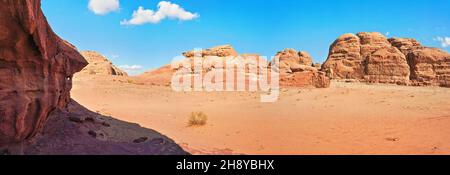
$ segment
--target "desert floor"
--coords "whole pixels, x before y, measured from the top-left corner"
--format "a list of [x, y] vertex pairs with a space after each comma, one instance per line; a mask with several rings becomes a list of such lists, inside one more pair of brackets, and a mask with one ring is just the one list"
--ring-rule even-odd
[[[91, 76], [89, 77], [75, 77], [72, 93], [72, 97], [81, 104], [93, 111], [150, 128], [169, 136], [188, 151], [195, 154], [339, 154], [450, 154], [450, 89], [435, 87], [408, 87], [392, 85], [369, 85], [361, 83], [345, 83], [333, 82], [330, 89], [310, 89], [288, 88], [282, 89], [280, 100], [275, 103], [260, 103], [260, 93], [244, 92], [186, 92], [178, 93], [172, 91], [170, 87], [162, 86], [139, 85], [126, 78]], [[201, 111], [208, 115], [207, 125], [199, 127], [188, 127], [188, 122], [191, 112]]]

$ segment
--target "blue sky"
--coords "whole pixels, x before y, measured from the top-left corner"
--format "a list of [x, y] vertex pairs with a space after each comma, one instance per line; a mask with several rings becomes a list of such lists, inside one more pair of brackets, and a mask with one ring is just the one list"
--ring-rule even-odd
[[392, 37], [409, 37], [416, 38], [426, 46], [437, 47], [450, 51], [449, 45], [442, 44], [446, 37], [450, 37], [450, 1], [446, 0], [297, 0], [170, 0], [171, 4], [178, 4], [184, 11], [177, 14], [155, 15], [145, 23], [141, 21], [138, 25], [125, 25], [124, 21], [129, 21], [136, 10], [141, 6], [147, 10], [152, 10], [156, 13], [160, 0], [93, 0], [98, 1], [120, 2], [119, 4], [94, 8], [88, 8], [90, 0], [42, 0], [42, 6], [43, 10], [55, 32], [82, 50], [95, 50], [107, 56], [117, 65], [141, 65], [143, 69], [139, 72], [169, 64], [172, 58], [184, 52], [196, 48], [207, 48], [218, 45], [232, 44], [239, 53], [257, 53], [268, 57], [285, 48], [293, 48], [309, 52], [314, 58], [316, 62], [323, 62], [327, 57], [329, 46], [339, 35], [346, 33], [354, 33], [362, 31], [377, 31]]

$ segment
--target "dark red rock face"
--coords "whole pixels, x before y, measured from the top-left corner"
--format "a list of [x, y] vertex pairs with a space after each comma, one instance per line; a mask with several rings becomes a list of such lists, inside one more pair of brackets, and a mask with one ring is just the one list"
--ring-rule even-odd
[[81, 70], [87, 63], [84, 59], [73, 46], [58, 37], [49, 26], [40, 8], [40, 0], [2, 0], [0, 7], [0, 145], [15, 142], [20, 142], [34, 135], [43, 127], [50, 112], [58, 108], [64, 108], [70, 100], [71, 80], [73, 74]]

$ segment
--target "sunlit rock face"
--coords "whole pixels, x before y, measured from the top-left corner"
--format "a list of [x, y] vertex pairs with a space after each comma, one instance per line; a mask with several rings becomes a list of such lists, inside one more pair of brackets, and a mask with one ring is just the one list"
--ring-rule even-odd
[[345, 34], [341, 36], [331, 45], [329, 55], [327, 60], [322, 67], [322, 71], [327, 72], [328, 76], [334, 79], [354, 79], [367, 82], [376, 83], [392, 83], [406, 85], [426, 86], [429, 85], [449, 87], [450, 75], [450, 57], [448, 53], [442, 50], [435, 48], [428, 48], [421, 45], [417, 40], [410, 38], [392, 38], [388, 39], [378, 32], [362, 32], [357, 34]]
[[128, 74], [124, 71], [115, 66], [109, 59], [97, 52], [93, 51], [82, 51], [81, 53], [83, 57], [87, 60], [89, 64], [79, 73], [82, 74], [95, 75], [124, 76], [128, 76]]
[[424, 86], [432, 85], [435, 86], [450, 87], [450, 54], [442, 50], [435, 48], [421, 48], [411, 52], [407, 56], [411, 69], [411, 78], [413, 85]]

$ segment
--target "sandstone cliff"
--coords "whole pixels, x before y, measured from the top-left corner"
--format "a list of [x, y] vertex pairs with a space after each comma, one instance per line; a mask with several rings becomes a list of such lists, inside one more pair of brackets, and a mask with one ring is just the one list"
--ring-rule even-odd
[[411, 78], [413, 85], [417, 85], [421, 86], [425, 85], [433, 85], [437, 86], [450, 87], [450, 54], [442, 50], [435, 48], [421, 48], [413, 51], [407, 55], [408, 59], [411, 69]]
[[72, 87], [72, 80], [73, 74], [79, 71], [88, 64], [81, 54], [71, 45], [57, 36], [49, 26], [40, 8], [40, 0], [3, 0], [0, 9], [0, 154], [136, 154], [185, 154], [187, 153], [170, 139], [154, 131], [135, 125], [117, 120], [91, 112], [70, 99], [70, 91]]
[[351, 34], [345, 34], [341, 36], [331, 45], [328, 58], [326, 62], [322, 65], [322, 69], [327, 72], [329, 77], [333, 78], [356, 79], [364, 79], [364, 60], [361, 54], [361, 42], [359, 37], [355, 35]]
[[0, 102], [0, 115], [2, 118], [0, 121], [0, 144], [22, 141], [36, 134], [44, 125], [50, 112], [58, 108], [65, 108], [70, 99], [70, 93], [73, 74], [81, 70], [87, 63], [74, 47], [57, 36], [49, 26], [40, 8], [40, 0], [3, 0], [0, 9]]
[[449, 56], [447, 52], [434, 48], [428, 48], [424, 47], [414, 39], [406, 38], [392, 38], [388, 39], [380, 33], [374, 32], [361, 32], [356, 35], [350, 34], [345, 34], [340, 37], [331, 45], [329, 55], [327, 60], [322, 66], [322, 70], [327, 72], [328, 76], [335, 79], [352, 79], [374, 83], [392, 83], [406, 85], [426, 85], [449, 86], [449, 79], [450, 75], [449, 70], [450, 64], [448, 60]]

